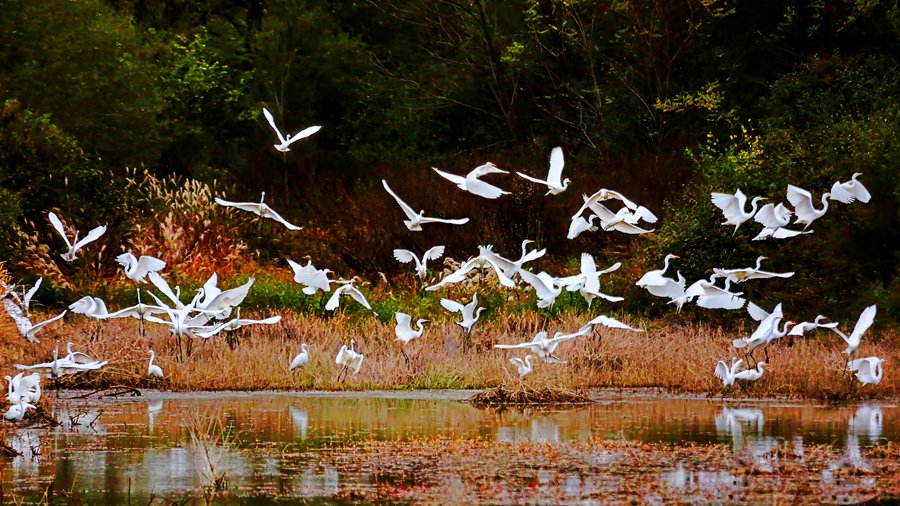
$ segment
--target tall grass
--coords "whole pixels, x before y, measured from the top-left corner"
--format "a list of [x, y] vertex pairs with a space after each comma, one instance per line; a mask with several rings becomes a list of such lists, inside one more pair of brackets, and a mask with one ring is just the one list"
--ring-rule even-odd
[[[544, 364], [534, 359], [534, 373], [520, 380], [508, 359], [525, 353], [493, 349], [493, 344], [523, 342], [541, 329], [575, 331], [586, 318], [567, 314], [552, 320], [533, 314], [501, 316], [476, 325], [468, 351], [461, 348], [459, 328], [449, 319], [441, 319], [428, 326], [425, 335], [405, 346], [409, 364], [401, 354], [399, 342], [394, 341], [393, 323], [341, 314], [328, 318], [287, 315], [278, 325], [250, 327], [235, 332], [231, 344], [222, 336], [195, 341], [191, 355], [179, 363], [174, 339], [163, 326], [147, 325], [147, 339], [140, 341], [137, 320], [109, 321], [102, 326], [97, 340], [90, 339], [95, 323], [83, 320], [64, 327], [59, 336], [62, 344], [71, 339], [78, 349], [111, 363], [102, 372], [66, 379], [67, 384], [96, 387], [122, 385], [180, 390], [249, 390], [478, 388], [523, 382], [531, 388], [553, 387], [572, 389], [603, 388], [652, 388], [669, 392], [834, 399], [898, 396], [900, 392], [900, 378], [891, 367], [898, 362], [897, 335], [867, 336], [856, 356], [878, 355], [885, 359], [885, 376], [880, 385], [861, 387], [846, 374], [842, 342], [830, 332], [795, 341], [792, 347], [783, 341], [770, 347], [770, 366], [759, 382], [725, 391], [712, 372], [717, 361], [735, 354], [730, 341], [739, 335], [705, 325], [688, 326], [661, 322], [631, 322], [647, 329], [643, 334], [601, 328], [596, 336], [581, 337], [560, 346], [557, 355], [568, 364]], [[333, 362], [338, 349], [352, 338], [366, 358], [360, 373], [340, 379], [341, 368]], [[311, 361], [299, 371], [288, 371], [288, 365], [304, 341], [310, 347]], [[146, 377], [151, 345], [166, 376], [160, 382]], [[53, 340], [47, 339], [33, 358], [43, 360], [49, 358]], [[1, 366], [6, 370], [13, 360], [4, 355]]]

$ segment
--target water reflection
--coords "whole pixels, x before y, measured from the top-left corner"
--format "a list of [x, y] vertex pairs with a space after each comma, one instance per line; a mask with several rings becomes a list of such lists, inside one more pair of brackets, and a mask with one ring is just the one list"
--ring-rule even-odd
[[[17, 429], [7, 441], [21, 456], [0, 460], [0, 486], [31, 498], [36, 479], [52, 480], [55, 488], [104, 491], [103, 502], [121, 502], [163, 493], [185, 493], [226, 478], [229, 489], [268, 496], [278, 493], [311, 498], [343, 497], [348, 491], [382, 486], [384, 480], [404, 481], [403, 475], [368, 467], [348, 469], [320, 457], [340, 449], [363, 447], [371, 440], [393, 442], [419, 438], [484, 440], [502, 443], [536, 443], [559, 447], [570, 441], [613, 440], [690, 443], [727, 443], [737, 461], [762, 471], [777, 471], [783, 458], [804, 459], [806, 444], [847, 444], [842, 453], [822, 473], [823, 483], [840, 484], [843, 469], [872, 470], [861, 448], [899, 439], [896, 407], [872, 404], [842, 407], [748, 403], [729, 405], [706, 400], [629, 398], [609, 400], [577, 410], [510, 410], [503, 412], [480, 410], [451, 399], [429, 399], [415, 393], [393, 397], [308, 396], [245, 394], [198, 396], [161, 394], [147, 401], [121, 399], [106, 403], [96, 400], [62, 399], [53, 410], [60, 427]], [[580, 468], [559, 468], [538, 462], [521, 467], [535, 496], [587, 502], [601, 490], [617, 490], [623, 487], [623, 475], [587, 474]], [[722, 471], [691, 468], [690, 462], [675, 462], [646, 471], [661, 489], [700, 492], [711, 501], [728, 500], [729, 494], [746, 485], [744, 478]], [[586, 468], [603, 469], [628, 461], [628, 454], [612, 448], [582, 446], [571, 450]], [[203, 438], [203, 430], [191, 437], [191, 419], [216, 420], [231, 439]], [[471, 489], [454, 473], [444, 473], [432, 484], [457, 493], [461, 501], [469, 500]], [[510, 503], [521, 499], [514, 490], [518, 484], [503, 485]], [[854, 486], [866, 484], [866, 477], [857, 479]], [[643, 499], [653, 502], [652, 492]]]

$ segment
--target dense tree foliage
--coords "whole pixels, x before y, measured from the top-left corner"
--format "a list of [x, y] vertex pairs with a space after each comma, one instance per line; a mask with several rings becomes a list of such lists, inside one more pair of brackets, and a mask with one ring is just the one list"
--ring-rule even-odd
[[[307, 230], [288, 239], [267, 232], [246, 240], [263, 257], [325, 255], [332, 268], [369, 274], [398, 271], [389, 249], [445, 243], [453, 256], [464, 256], [488, 241], [510, 251], [525, 237], [536, 238], [552, 252], [558, 267], [583, 250], [655, 266], [666, 251], [683, 253], [682, 273], [696, 279], [712, 265], [741, 265], [764, 253], [799, 277], [755, 294], [760, 298], [819, 298], [838, 311], [858, 311], [840, 306], [849, 296], [878, 301], [900, 318], [900, 231], [900, 143], [900, 11], [892, 1], [789, 2], [736, 0], [484, 0], [382, 1], [262, 0], [247, 2], [91, 0], [48, 4], [6, 0], [0, 22], [0, 257], [16, 260], [18, 235], [45, 226], [47, 210], [57, 208], [79, 221], [112, 223], [113, 241], [125, 241], [133, 233], [125, 219], [128, 169], [138, 167], [157, 175], [178, 174], [209, 182], [224, 182], [234, 200], [255, 200], [259, 192]], [[751, 224], [733, 236], [708, 198], [709, 191], [742, 191], [782, 200], [789, 182], [819, 193], [861, 171], [874, 196], [869, 206], [835, 204], [809, 236], [773, 244], [751, 243]], [[580, 195], [603, 187], [618, 189], [661, 214], [662, 225], [652, 238], [625, 238], [602, 233], [572, 241], [564, 239], [569, 217], [580, 204]], [[562, 144], [573, 188], [554, 200], [512, 176], [501, 184], [515, 195], [488, 202], [457, 191], [429, 171], [432, 166], [459, 173], [490, 159], [504, 169], [544, 174], [549, 150]], [[402, 229], [396, 208], [379, 186], [383, 177], [414, 206], [474, 218], [464, 234], [449, 228], [415, 236]], [[266, 105], [286, 131], [321, 123], [323, 130], [285, 155], [272, 149], [274, 137], [260, 113]]]

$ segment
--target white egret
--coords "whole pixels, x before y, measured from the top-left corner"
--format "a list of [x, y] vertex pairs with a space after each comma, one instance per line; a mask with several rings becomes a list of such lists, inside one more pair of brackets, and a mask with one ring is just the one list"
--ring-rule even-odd
[[858, 200], [863, 203], [868, 203], [872, 196], [862, 183], [856, 179], [863, 174], [859, 172], [853, 174], [850, 181], [842, 182], [838, 181], [833, 184], [830, 192], [832, 200], [836, 200], [848, 204]]
[[393, 249], [393, 256], [398, 262], [405, 263], [414, 262], [416, 275], [420, 278], [425, 278], [428, 260], [437, 260], [444, 255], [445, 248], [442, 244], [429, 249], [422, 255], [421, 259], [411, 251], [404, 249]]
[[[627, 208], [636, 213], [642, 207], [629, 199], [619, 192], [603, 188], [588, 197], [582, 196], [584, 203], [577, 215], [580, 215], [585, 209], [590, 208], [597, 212], [598, 209], [602, 212], [596, 213], [603, 219], [603, 211], [594, 205], [610, 200], [619, 200]], [[650, 223], [656, 223], [657, 217], [644, 208], [645, 210], [639, 213], [644, 220]], [[607, 212], [612, 212], [607, 209]]]
[[308, 348], [306, 343], [301, 343], [301, 352], [293, 358], [289, 366], [289, 370], [293, 370], [308, 364], [310, 358]]
[[721, 309], [734, 310], [742, 308], [747, 301], [743, 298], [739, 296], [744, 294], [742, 292], [736, 293], [730, 291], [730, 280], [726, 279], [724, 288], [715, 285], [715, 281], [718, 275], [714, 273], [708, 280], [700, 280], [692, 284], [685, 292], [684, 299], [689, 300], [696, 297], [696, 304], [701, 307], [709, 309]]
[[[183, 308], [184, 306], [180, 299], [180, 287], [176, 287], [175, 291], [173, 291], [168, 283], [156, 272], [148, 272], [148, 278], [155, 287], [173, 303], [175, 308]], [[160, 302], [158, 307], [167, 307]], [[159, 298], [154, 297], [158, 302]]]
[[880, 357], [869, 357], [852, 360], [848, 362], [849, 371], [856, 373], [857, 378], [863, 385], [870, 384], [876, 385], [880, 383], [883, 375], [883, 361]]
[[510, 362], [517, 367], [518, 374], [522, 377], [532, 372], [533, 368], [530, 360], [532, 355], [526, 355], [523, 361], [523, 359], [516, 357], [510, 359]]
[[767, 344], [770, 335], [777, 331], [778, 322], [783, 318], [782, 303], [777, 304], [771, 313], [767, 312], [755, 304], [751, 302], [747, 306], [748, 312], [754, 320], [759, 321], [759, 325], [752, 335], [748, 337], [733, 340], [733, 346], [736, 348], [747, 348], [747, 353], [752, 359], [752, 352], [760, 346]]
[[600, 325], [612, 328], [632, 331], [635, 332], [644, 332], [644, 330], [632, 327], [614, 318], [603, 315], [599, 315], [586, 323], [585, 326], [595, 326]]
[[208, 330], [194, 330], [194, 334], [198, 337], [206, 339], [215, 335], [222, 331], [233, 331], [245, 326], [262, 324], [267, 325], [271, 325], [280, 322], [282, 317], [278, 315], [262, 319], [248, 319], [240, 317], [240, 308], [238, 308], [237, 317], [233, 319], [214, 326]]
[[430, 320], [424, 319], [420, 319], [416, 321], [417, 330], [412, 329], [411, 316], [402, 312], [396, 312], [395, 315], [397, 322], [395, 328], [396, 340], [401, 341], [406, 344], [415, 339], [420, 337], [424, 333], [424, 328], [423, 324]]
[[78, 237], [79, 231], [76, 232], [72, 242], [69, 241], [64, 228], [61, 222], [55, 213], [50, 212], [48, 216], [53, 227], [65, 241], [68, 251], [60, 256], [66, 261], [71, 262], [75, 260], [77, 251], [82, 248], [87, 244], [96, 240], [104, 234], [106, 230], [106, 226], [100, 226], [93, 229], [82, 239], [79, 241]]
[[441, 306], [452, 313], [460, 313], [462, 320], [455, 323], [463, 329], [464, 344], [467, 344], [473, 327], [480, 317], [481, 312], [487, 308], [478, 306], [478, 298], [476, 292], [469, 303], [464, 305], [459, 302], [450, 299], [442, 298], [440, 301]]
[[68, 306], [70, 311], [76, 314], [81, 314], [91, 318], [104, 318], [108, 317], [109, 313], [104, 301], [97, 297], [85, 296]]
[[273, 146], [280, 152], [286, 152], [290, 151], [290, 145], [297, 141], [310, 136], [319, 131], [322, 127], [317, 125], [306, 128], [295, 134], [293, 136], [289, 134], [285, 137], [275, 124], [274, 118], [268, 109], [263, 106], [263, 113], [271, 127], [274, 130], [280, 143]]
[[33, 373], [26, 376], [24, 372], [21, 372], [14, 377], [6, 376], [5, 379], [9, 382], [8, 386], [7, 401], [12, 404], [16, 403], [20, 396], [24, 396], [25, 402], [36, 404], [41, 398], [40, 373]]
[[543, 271], [537, 274], [534, 274], [526, 270], [522, 270], [518, 273], [523, 280], [534, 288], [537, 299], [537, 307], [544, 308], [551, 306], [562, 292], [562, 287], [557, 286], [557, 279]]
[[599, 297], [612, 302], [618, 302], [625, 299], [622, 297], [608, 295], [600, 291], [600, 277], [605, 274], [617, 270], [621, 267], [621, 263], [615, 263], [611, 266], [598, 272], [593, 256], [588, 253], [581, 253], [580, 274], [557, 279], [558, 284], [565, 287], [570, 292], [578, 291], [590, 307], [594, 298]]
[[424, 210], [417, 213], [397, 195], [390, 188], [385, 180], [382, 180], [382, 183], [387, 192], [392, 196], [405, 214], [407, 219], [403, 221], [405, 226], [411, 231], [421, 231], [424, 224], [433, 223], [441, 223], [458, 225], [462, 225], [469, 222], [469, 218], [455, 219], [432, 218], [424, 216]]
[[565, 334], [561, 332], [556, 332], [553, 338], [548, 338], [548, 333], [545, 331], [541, 331], [536, 334], [531, 341], [515, 344], [496, 344], [493, 348], [502, 349], [529, 349], [546, 363], [561, 364], [567, 363], [554, 355], [557, 348], [562, 342], [568, 341], [580, 336], [590, 335], [592, 327], [589, 325], [585, 325], [575, 333]]
[[25, 395], [20, 395], [17, 403], [12, 405], [4, 414], [4, 418], [10, 421], [15, 422], [19, 421], [23, 419], [28, 409], [36, 409], [38, 408], [34, 405], [25, 401]]
[[756, 261], [756, 267], [730, 269], [718, 268], [712, 270], [719, 276], [729, 280], [735, 283], [740, 283], [755, 279], [767, 279], [775, 277], [784, 278], [792, 277], [795, 273], [791, 272], [778, 273], [761, 270], [761, 261], [768, 258], [764, 256], [759, 256]]
[[70, 362], [79, 364], [83, 364], [92, 363], [97, 361], [85, 353], [78, 351], [73, 350], [74, 342], [67, 342], [67, 354], [64, 360]]
[[255, 282], [255, 278], [249, 278], [246, 283], [237, 287], [222, 291], [217, 286], [217, 274], [214, 273], [202, 287], [202, 291], [203, 297], [196, 304], [196, 309], [215, 313], [217, 318], [224, 318], [228, 316], [233, 308], [241, 304], [248, 294], [250, 289]]
[[471, 171], [465, 176], [461, 176], [445, 172], [433, 167], [431, 168], [441, 176], [457, 185], [458, 188], [478, 196], [489, 199], [496, 199], [503, 195], [511, 193], [478, 179], [482, 176], [489, 174], [498, 173], [507, 174], [508, 172], [497, 167], [492, 162], [487, 163], [477, 167]]
[[148, 273], [161, 270], [166, 267], [166, 262], [154, 257], [147, 255], [143, 255], [138, 258], [130, 252], [126, 252], [116, 257], [116, 262], [120, 264], [124, 269], [125, 276], [139, 283], [144, 283]]
[[564, 165], [564, 159], [561, 147], [556, 147], [551, 152], [548, 175], [546, 180], [538, 179], [517, 171], [519, 176], [530, 181], [547, 186], [548, 188], [546, 195], [556, 195], [566, 190], [571, 181], [567, 178], [563, 180], [561, 176]]
[[579, 215], [573, 216], [567, 235], [568, 240], [574, 239], [583, 232], [594, 232], [598, 230], [598, 226], [594, 225], [594, 221], [599, 217], [595, 214], [592, 214], [586, 219]]
[[743, 363], [742, 359], [733, 360], [731, 366], [729, 367], [724, 360], [720, 360], [717, 364], [715, 370], [714, 375], [723, 381], [724, 388], [730, 386], [735, 382], [738, 371]]
[[3, 299], [3, 305], [9, 315], [15, 323], [20, 334], [30, 342], [36, 343], [39, 342], [36, 335], [45, 327], [64, 317], [67, 311], [64, 311], [60, 314], [56, 316], [35, 324], [26, 316], [23, 309], [12, 301], [8, 299]]
[[354, 370], [354, 374], [358, 374], [364, 360], [365, 356], [353, 349], [355, 342], [351, 340], [351, 345], [348, 347], [345, 343], [340, 349], [335, 360], [336, 364], [342, 365], [346, 367]]
[[664, 259], [664, 267], [659, 270], [647, 271], [635, 284], [640, 287], [647, 289], [651, 294], [659, 296], [668, 296], [663, 294], [654, 293], [653, 288], [664, 286], [673, 279], [664, 277], [665, 272], [668, 270], [670, 260], [681, 258], [677, 255], [671, 254], [667, 254]]
[[[489, 257], [480, 256], [470, 259], [462, 263], [458, 269], [452, 273], [443, 277], [440, 282], [425, 288], [426, 291], [434, 291], [447, 285], [462, 282], [471, 271], [479, 267], [491, 267], [495, 272], [499, 283], [504, 286], [510, 288], [515, 287], [515, 282], [504, 274], [503, 269], [492, 261]], [[480, 250], [485, 247], [479, 246]]]
[[792, 213], [782, 202], [776, 205], [772, 203], [768, 203], [761, 208], [754, 216], [754, 221], [758, 222], [766, 228], [776, 230], [787, 225], [790, 221], [790, 217]]
[[149, 315], [164, 313], [165, 309], [159, 306], [141, 304], [140, 289], [137, 289], [137, 299], [138, 303], [136, 305], [124, 308], [99, 318], [120, 318], [129, 317], [139, 319], [140, 325], [140, 334], [143, 339], [144, 335], [144, 316]]
[[756, 214], [758, 202], [768, 198], [759, 196], [755, 197], [751, 200], [750, 212], [745, 211], [747, 197], [738, 189], [734, 195], [722, 193], [712, 192], [711, 197], [712, 203], [722, 211], [726, 220], [721, 225], [735, 225], [734, 235], [741, 224], [749, 220]]
[[215, 202], [224, 207], [232, 207], [256, 214], [262, 218], [270, 219], [280, 223], [291, 231], [301, 230], [303, 228], [289, 222], [282, 217], [268, 205], [264, 203], [265, 192], [262, 192], [260, 203], [248, 202], [233, 202], [224, 200], [216, 197]]
[[294, 281], [305, 286], [301, 289], [305, 295], [313, 295], [319, 291], [326, 293], [331, 292], [331, 284], [336, 281], [328, 278], [328, 273], [333, 272], [326, 268], [322, 269], [318, 269], [311, 264], [311, 259], [308, 259], [307, 265], [303, 266], [289, 259], [286, 259], [294, 273]]
[[755, 368], [753, 368], [739, 372], [734, 375], [734, 381], [750, 382], [755, 381], [761, 378], [764, 372], [764, 367], [768, 366], [771, 367], [768, 363], [764, 362], [757, 362]]
[[147, 375], [153, 377], [159, 378], [163, 378], [163, 372], [161, 368], [153, 363], [156, 356], [155, 351], [151, 349], [150, 352], [150, 357], [148, 367]]
[[795, 237], [799, 235], [814, 233], [812, 230], [807, 230], [801, 231], [789, 229], [783, 227], [775, 229], [764, 227], [752, 240], [756, 241], [760, 240], [764, 240], [770, 237], [777, 239], [785, 239]]
[[836, 333], [847, 343], [847, 347], [843, 352], [851, 356], [860, 345], [862, 336], [872, 324], [876, 315], [877, 308], [876, 305], [871, 305], [862, 311], [854, 328], [849, 337], [835, 326], [832, 330]]
[[527, 245], [536, 241], [525, 238], [521, 245], [521, 254], [518, 260], [512, 260], [501, 256], [493, 252], [493, 245], [479, 246], [479, 254], [480, 258], [487, 260], [495, 266], [500, 268], [503, 274], [510, 279], [514, 279], [516, 275], [521, 272], [525, 263], [533, 261], [544, 256], [546, 252], [546, 249], [527, 251]]
[[814, 322], [803, 322], [796, 325], [792, 328], [788, 334], [790, 336], [801, 336], [809, 332], [818, 328], [823, 328], [832, 329], [836, 328], [839, 324], [838, 322], [822, 323], [822, 320], [828, 319], [822, 315], [817, 315]]
[[804, 230], [815, 220], [821, 217], [827, 212], [829, 205], [828, 199], [831, 193], [827, 193], [822, 194], [821, 199], [822, 209], [816, 209], [813, 202], [812, 194], [808, 191], [793, 185], [787, 185], [787, 198], [794, 208], [794, 213], [797, 219], [795, 223], [805, 225]]
[[643, 206], [638, 206], [634, 209], [624, 206], [614, 213], [606, 207], [598, 202], [590, 202], [586, 201], [586, 205], [596, 216], [600, 218], [600, 228], [606, 231], [617, 231], [633, 235], [638, 234], [650, 233], [654, 229], [645, 229], [636, 225], [641, 220], [652, 222], [658, 221], [656, 216]]
[[355, 277], [350, 280], [345, 280], [337, 281], [345, 284], [335, 289], [325, 306], [325, 310], [334, 311], [340, 304], [340, 297], [345, 294], [349, 296], [368, 310], [372, 310], [371, 306], [363, 294], [353, 284], [357, 278]]

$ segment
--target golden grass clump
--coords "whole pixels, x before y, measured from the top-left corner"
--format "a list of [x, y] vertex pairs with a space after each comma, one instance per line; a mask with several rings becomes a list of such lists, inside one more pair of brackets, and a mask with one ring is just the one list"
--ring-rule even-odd
[[544, 405], [575, 404], [584, 404], [593, 402], [589, 397], [574, 391], [548, 386], [542, 386], [538, 388], [531, 388], [523, 383], [515, 387], [503, 384], [482, 391], [469, 398], [468, 402], [477, 407]]

